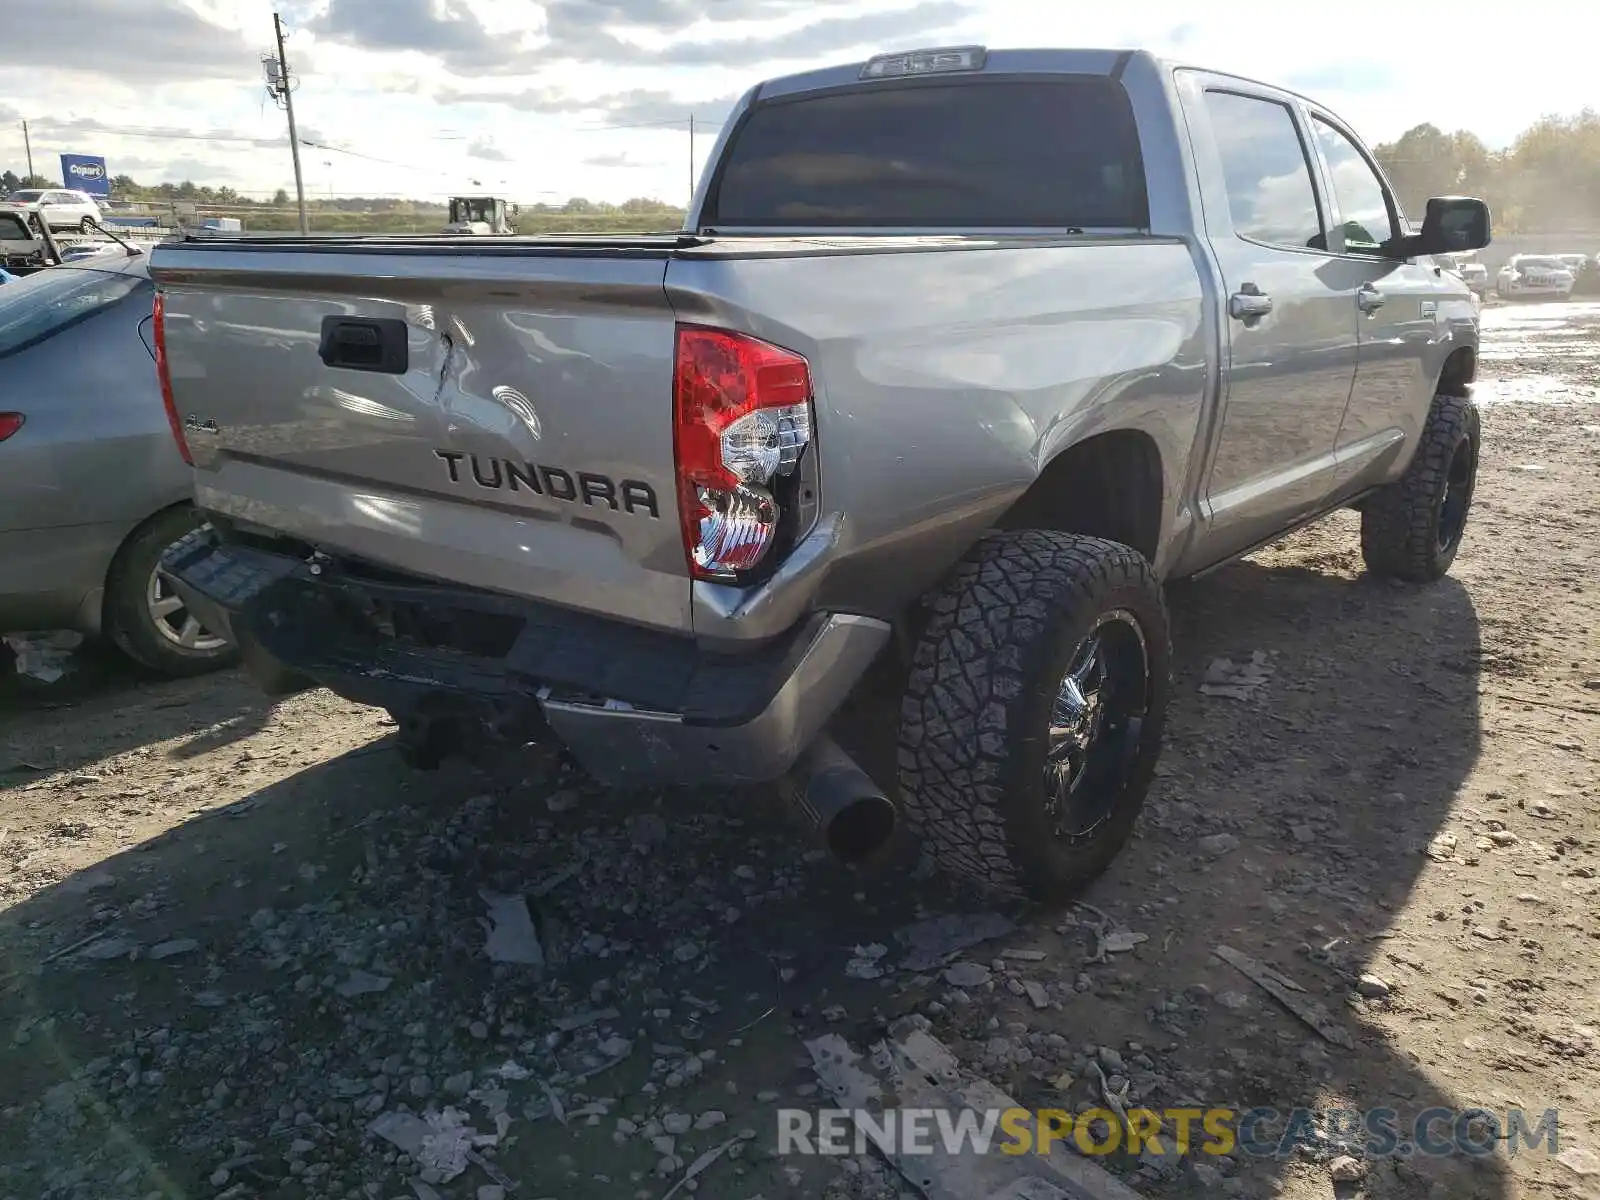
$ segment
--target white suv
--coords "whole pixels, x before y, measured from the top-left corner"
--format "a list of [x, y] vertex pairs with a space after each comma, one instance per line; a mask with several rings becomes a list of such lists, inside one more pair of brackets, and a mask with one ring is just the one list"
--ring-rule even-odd
[[1575, 276], [1556, 255], [1517, 254], [1511, 257], [1496, 278], [1496, 290], [1503, 299], [1532, 299], [1543, 298], [1567, 300], [1574, 290]]
[[12, 192], [0, 205], [2, 207], [30, 214], [29, 223], [37, 225], [37, 215], [43, 206], [52, 231], [74, 231], [89, 233], [93, 231], [93, 224], [101, 219], [101, 212], [94, 198], [82, 191], [63, 189], [25, 189]]

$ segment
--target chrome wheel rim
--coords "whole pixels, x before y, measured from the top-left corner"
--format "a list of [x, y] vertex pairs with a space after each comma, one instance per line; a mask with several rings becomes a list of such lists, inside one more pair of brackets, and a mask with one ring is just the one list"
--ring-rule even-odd
[[159, 635], [170, 644], [190, 654], [209, 654], [224, 649], [228, 644], [226, 639], [213, 634], [190, 612], [174, 587], [170, 576], [159, 566], [153, 570], [147, 583], [146, 596], [147, 613]]
[[1052, 702], [1044, 768], [1045, 808], [1052, 835], [1070, 844], [1090, 838], [1111, 815], [1137, 751], [1149, 694], [1149, 655], [1142, 629], [1133, 613], [1121, 609], [1104, 612], [1074, 650]]

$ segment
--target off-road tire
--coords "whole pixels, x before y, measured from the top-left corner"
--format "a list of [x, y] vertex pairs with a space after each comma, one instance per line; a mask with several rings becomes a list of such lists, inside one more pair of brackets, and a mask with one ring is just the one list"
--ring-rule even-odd
[[[1159, 752], [1170, 685], [1170, 634], [1162, 589], [1146, 560], [1131, 547], [1107, 540], [1039, 530], [990, 533], [973, 548], [930, 602], [931, 618], [919, 642], [901, 708], [897, 775], [906, 816], [942, 869], [993, 894], [1047, 901], [1064, 899], [1102, 873], [1128, 839], [1147, 792]], [[1133, 614], [1144, 640], [1147, 662], [1145, 709], [1106, 820], [1082, 841], [1071, 845], [1053, 836], [1047, 819], [1044, 764], [1051, 709], [1070, 658], [1101, 615], [1115, 609]]]
[[219, 650], [189, 650], [160, 635], [148, 607], [146, 591], [151, 574], [167, 549], [195, 529], [200, 520], [192, 509], [184, 506], [165, 510], [142, 525], [120, 546], [106, 579], [103, 628], [113, 644], [133, 661], [168, 677], [188, 677], [208, 673], [234, 664], [238, 657], [236, 649], [230, 646]]
[[[1459, 550], [1475, 487], [1481, 439], [1479, 410], [1469, 398], [1442, 394], [1435, 396], [1411, 464], [1400, 478], [1376, 491], [1362, 504], [1361, 547], [1366, 568], [1375, 575], [1415, 583], [1435, 582], [1447, 573]], [[1468, 473], [1465, 509], [1460, 516], [1460, 529], [1445, 546], [1439, 542], [1451, 470], [1459, 449], [1467, 455]]]

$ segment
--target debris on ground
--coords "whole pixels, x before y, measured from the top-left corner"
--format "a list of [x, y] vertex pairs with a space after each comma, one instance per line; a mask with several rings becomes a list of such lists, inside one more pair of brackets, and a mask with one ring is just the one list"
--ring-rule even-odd
[[14, 657], [14, 670], [16, 675], [47, 684], [57, 683], [69, 670], [74, 652], [83, 644], [82, 634], [66, 631], [9, 634], [2, 639]]
[[[947, 1046], [927, 1031], [927, 1020], [913, 1016], [892, 1022], [886, 1039], [873, 1044], [865, 1058], [841, 1035], [830, 1034], [805, 1042], [818, 1079], [837, 1107], [850, 1113], [891, 1108], [944, 1110], [956, 1124], [984, 1113], [1019, 1109], [1019, 1103], [989, 1081], [965, 1069]], [[1095, 1163], [1068, 1152], [1023, 1155], [952, 1153], [935, 1137], [929, 1153], [906, 1155], [895, 1145], [878, 1148], [909, 1185], [928, 1200], [961, 1200], [978, 1197], [1051, 1198], [1065, 1195], [1083, 1200], [1138, 1200], [1138, 1194]], [[873, 1145], [870, 1130], [857, 1126]]]
[[480, 889], [480, 895], [489, 910], [485, 923], [488, 934], [484, 949], [487, 956], [494, 962], [527, 965], [542, 969], [545, 964], [545, 955], [525, 899], [516, 895], [503, 895]]
[[1458, 844], [1458, 839], [1455, 834], [1448, 832], [1441, 832], [1431, 839], [1425, 850], [1425, 855], [1436, 862], [1446, 862], [1457, 861], [1455, 854]]
[[701, 1174], [732, 1149], [743, 1141], [741, 1137], [735, 1136], [698, 1156], [685, 1170], [683, 1174], [663, 1195], [661, 1200], [669, 1200], [687, 1187], [691, 1187]]
[[614, 1006], [602, 1009], [590, 1010], [556, 1018], [553, 1023], [555, 1028], [563, 1032], [572, 1032], [603, 1021], [614, 1021], [620, 1017], [620, 1013]]
[[883, 977], [884, 971], [881, 961], [888, 953], [887, 947], [879, 942], [870, 944], [855, 946], [851, 958], [846, 964], [845, 973], [847, 977], [864, 980], [870, 980]]
[[1341, 1155], [1333, 1159], [1329, 1164], [1329, 1176], [1333, 1182], [1346, 1184], [1357, 1183], [1366, 1177], [1367, 1167], [1363, 1161], [1348, 1155]]
[[1581, 1147], [1571, 1147], [1557, 1154], [1557, 1162], [1581, 1178], [1593, 1178], [1600, 1177], [1600, 1154]]
[[128, 937], [114, 936], [94, 941], [79, 952], [79, 957], [94, 961], [107, 961], [119, 958], [126, 958], [137, 950], [139, 944]]
[[1242, 700], [1253, 699], [1272, 676], [1272, 669], [1268, 664], [1268, 656], [1265, 651], [1255, 650], [1247, 662], [1238, 665], [1228, 658], [1219, 658], [1211, 661], [1199, 689], [1202, 695]]
[[1085, 961], [1089, 963], [1105, 963], [1111, 961], [1110, 955], [1130, 952], [1139, 945], [1148, 941], [1148, 935], [1129, 929], [1095, 906], [1080, 901], [1074, 903], [1074, 908], [1091, 916], [1093, 921], [1084, 922], [1097, 939], [1094, 953]]
[[1355, 1043], [1349, 1031], [1335, 1022], [1325, 1006], [1295, 993], [1305, 993], [1303, 987], [1265, 964], [1225, 945], [1218, 945], [1212, 950], [1217, 957], [1233, 966], [1276, 999], [1295, 1016], [1328, 1041], [1347, 1049], [1354, 1049]]
[[158, 961], [187, 954], [198, 949], [199, 944], [194, 938], [180, 938], [166, 941], [153, 946], [150, 950], [148, 956], [151, 960]]
[[337, 985], [335, 989], [340, 996], [351, 998], [387, 991], [392, 982], [391, 977], [383, 976], [364, 970], [352, 970], [346, 979]]
[[[447, 1183], [464, 1173], [469, 1164], [487, 1165], [476, 1151], [478, 1147], [497, 1145], [499, 1135], [480, 1133], [467, 1124], [464, 1115], [452, 1106], [440, 1111], [429, 1111], [422, 1116], [393, 1110], [382, 1113], [367, 1126], [370, 1132], [394, 1145], [402, 1152], [411, 1156], [424, 1170], [436, 1176], [430, 1182]], [[492, 1175], [498, 1176], [500, 1172], [491, 1170]], [[495, 1181], [504, 1186], [502, 1178]]]
[[900, 964], [902, 969], [915, 972], [928, 971], [938, 966], [952, 956], [983, 942], [1006, 936], [1015, 931], [1016, 923], [999, 913], [985, 912], [973, 914], [948, 914], [920, 921], [895, 930], [894, 938], [909, 949]]

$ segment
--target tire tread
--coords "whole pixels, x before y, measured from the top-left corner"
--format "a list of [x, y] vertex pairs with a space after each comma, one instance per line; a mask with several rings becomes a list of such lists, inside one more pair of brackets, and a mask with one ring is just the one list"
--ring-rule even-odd
[[[1161, 628], [1145, 634], [1167, 640], [1167, 618], [1160, 587], [1148, 562], [1133, 548], [1106, 540], [1039, 529], [988, 534], [957, 566], [931, 601], [928, 624], [917, 646], [901, 708], [898, 775], [907, 815], [942, 868], [991, 892], [1020, 897], [1071, 886], [1083, 880], [1042, 880], [1025, 849], [1016, 845], [1007, 808], [1018, 802], [1008, 785], [1016, 752], [1014, 727], [1032, 686], [1028, 670], [1058, 623], [1093, 613], [1107, 596], [1129, 586], [1154, 597]], [[1102, 857], [1108, 863], [1122, 843], [1118, 840]]]
[[1476, 458], [1479, 435], [1479, 415], [1470, 398], [1441, 394], [1435, 397], [1417, 449], [1408, 470], [1397, 480], [1377, 490], [1362, 507], [1361, 548], [1366, 568], [1375, 575], [1417, 583], [1434, 582], [1447, 572], [1460, 545], [1460, 538], [1448, 551], [1440, 551], [1436, 534], [1449, 470], [1456, 449], [1463, 437], [1472, 438]]

